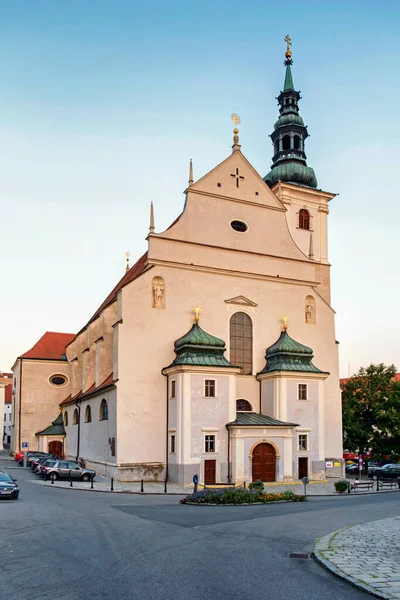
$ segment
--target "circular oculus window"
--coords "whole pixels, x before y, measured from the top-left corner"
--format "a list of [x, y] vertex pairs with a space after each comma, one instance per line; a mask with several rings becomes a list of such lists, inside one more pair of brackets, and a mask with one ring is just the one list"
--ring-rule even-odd
[[242, 221], [237, 220], [233, 220], [230, 224], [232, 228], [233, 229], [238, 232], [246, 232], [248, 228], [247, 224]]
[[50, 383], [56, 386], [61, 386], [66, 384], [67, 383], [67, 379], [65, 376], [61, 375], [54, 375], [50, 377]]

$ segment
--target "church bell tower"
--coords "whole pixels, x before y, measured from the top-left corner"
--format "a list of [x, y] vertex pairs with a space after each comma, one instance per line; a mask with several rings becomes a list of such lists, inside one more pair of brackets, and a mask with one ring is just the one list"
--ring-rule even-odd
[[[307, 157], [305, 151], [305, 142], [309, 135], [303, 120], [299, 113], [300, 92], [295, 90], [291, 67], [293, 63], [291, 48], [291, 39], [289, 35], [284, 38], [287, 45], [285, 55], [285, 76], [283, 89], [277, 98], [279, 109], [279, 117], [274, 126], [274, 130], [271, 136], [274, 150], [271, 168], [270, 172], [263, 178], [266, 183], [285, 206], [287, 210], [286, 216], [289, 229], [293, 238], [306, 257], [315, 262], [328, 264], [327, 217], [329, 213], [328, 202], [336, 195], [319, 189], [317, 179], [313, 169], [307, 165]], [[325, 299], [329, 301], [330, 295], [327, 288], [324, 294]]]
[[291, 69], [293, 62], [290, 48], [291, 42], [289, 34], [285, 38], [287, 45], [284, 64], [286, 68], [283, 91], [277, 97], [280, 115], [274, 126], [274, 130], [271, 137], [274, 149], [273, 163], [270, 172], [264, 177], [264, 181], [271, 187], [279, 181], [285, 181], [307, 186], [313, 188], [317, 188], [317, 181], [313, 168], [306, 166], [305, 141], [309, 135], [303, 120], [299, 113], [300, 91], [295, 91]]

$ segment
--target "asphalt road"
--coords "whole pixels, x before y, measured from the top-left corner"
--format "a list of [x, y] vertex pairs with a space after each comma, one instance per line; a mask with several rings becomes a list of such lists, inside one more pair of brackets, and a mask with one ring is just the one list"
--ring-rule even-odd
[[[139, 599], [144, 600], [217, 600], [280, 599], [307, 600], [359, 600], [371, 597], [336, 578], [313, 561], [289, 558], [291, 552], [311, 552], [316, 538], [344, 526], [400, 514], [398, 494], [381, 494], [373, 496], [313, 497], [307, 503], [241, 507], [193, 507], [179, 505], [179, 497], [125, 495], [47, 488], [29, 482], [36, 477], [29, 471], [21, 468], [8, 471], [17, 478], [21, 489], [19, 501], [0, 501], [0, 599], [25, 600], [84, 600], [88, 599], [111, 600]], [[0, 468], [14, 466], [16, 462], [0, 461]]]

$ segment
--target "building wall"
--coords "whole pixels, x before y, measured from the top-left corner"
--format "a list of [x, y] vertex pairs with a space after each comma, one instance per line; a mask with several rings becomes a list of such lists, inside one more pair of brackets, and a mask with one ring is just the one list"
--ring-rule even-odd
[[[74, 410], [78, 410], [80, 417], [80, 428], [79, 457], [84, 458], [88, 466], [103, 475], [116, 476], [115, 466], [117, 462], [117, 455], [112, 456], [111, 440], [115, 438], [115, 453], [118, 448], [116, 429], [116, 401], [117, 393], [115, 389], [110, 389], [79, 403], [78, 408], [75, 403], [65, 406], [63, 410], [64, 424], [66, 432], [66, 448], [65, 453], [68, 458], [77, 458], [78, 446], [78, 424], [73, 423]], [[106, 401], [108, 406], [108, 420], [100, 420], [100, 407], [103, 397]], [[86, 406], [91, 406], [92, 421], [89, 423], [85, 422]], [[68, 425], [66, 425], [65, 413], [68, 413]]]
[[[28, 442], [30, 450], [39, 450], [39, 439], [35, 434], [49, 426], [59, 413], [59, 405], [69, 393], [69, 369], [67, 361], [33, 360], [19, 359], [16, 364], [13, 373], [15, 385], [15, 392], [13, 407], [12, 435], [11, 452], [16, 453], [21, 449], [20, 442]], [[62, 386], [55, 386], [50, 383], [49, 378], [57, 373], [67, 376], [67, 383]], [[18, 421], [21, 414], [21, 422]]]
[[4, 428], [3, 443], [6, 444], [10, 444], [11, 438], [11, 430], [12, 408], [12, 403], [5, 403], [4, 406]]

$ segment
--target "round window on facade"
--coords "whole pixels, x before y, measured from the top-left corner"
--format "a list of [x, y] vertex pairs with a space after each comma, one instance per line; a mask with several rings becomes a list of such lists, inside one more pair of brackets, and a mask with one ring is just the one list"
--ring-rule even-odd
[[63, 375], [54, 375], [50, 377], [50, 380], [49, 380], [52, 385], [59, 386], [65, 385], [67, 382], [67, 378]]
[[246, 232], [248, 228], [247, 224], [242, 221], [236, 220], [235, 220], [231, 222], [231, 228], [238, 232]]

